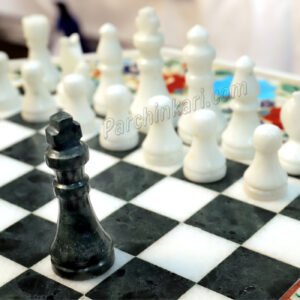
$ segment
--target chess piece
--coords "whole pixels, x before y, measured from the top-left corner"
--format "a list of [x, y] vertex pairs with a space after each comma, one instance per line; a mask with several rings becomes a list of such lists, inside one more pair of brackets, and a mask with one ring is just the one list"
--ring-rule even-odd
[[300, 92], [295, 92], [292, 98], [288, 100], [283, 106], [281, 112], [281, 120], [286, 131], [289, 137], [286, 143], [282, 145], [279, 151], [279, 158], [282, 166], [289, 174], [294, 175], [300, 175], [300, 127], [297, 125], [299, 121], [298, 119], [300, 114]]
[[216, 56], [215, 51], [208, 43], [208, 35], [206, 30], [199, 25], [196, 25], [188, 31], [187, 36], [188, 44], [183, 50], [183, 60], [186, 62], [188, 71], [187, 72], [186, 77], [188, 89], [188, 96], [183, 105], [182, 115], [181, 116], [178, 123], [178, 131], [181, 138], [186, 144], [190, 144], [192, 140], [192, 127], [193, 119], [192, 112], [206, 108], [213, 110], [217, 116], [217, 130], [218, 140], [220, 137], [225, 125], [225, 121], [221, 111], [217, 105], [213, 89], [214, 76], [212, 70], [212, 63]]
[[172, 122], [172, 100], [167, 96], [161, 95], [163, 96], [156, 96], [151, 98], [147, 107], [148, 112], [151, 114], [152, 118], [149, 118], [150, 127], [147, 136], [142, 145], [143, 152], [145, 161], [151, 165], [162, 166], [166, 166], [181, 165], [183, 158], [183, 145], [174, 128]]
[[218, 181], [224, 177], [226, 173], [226, 161], [223, 154], [220, 151], [217, 144], [217, 118], [215, 113], [211, 110], [206, 109], [202, 109], [191, 114], [193, 123], [191, 124], [192, 128], [192, 144], [190, 149], [184, 160], [184, 165], [183, 170], [185, 177], [192, 181], [200, 183], [205, 183]]
[[154, 9], [151, 7], [144, 7], [139, 12], [136, 21], [136, 23], [138, 30], [134, 37], [134, 44], [139, 52], [138, 67], [140, 71], [140, 80], [137, 92], [131, 107], [131, 112], [134, 117], [143, 118], [142, 126], [139, 129], [143, 132], [147, 132], [149, 126], [147, 119], [148, 114], [145, 111], [149, 99], [154, 96], [159, 95], [168, 95], [168, 93], [165, 82], [162, 75], [163, 62], [160, 53], [161, 48], [164, 42], [164, 38], [159, 29], [159, 20]]
[[51, 260], [54, 271], [60, 276], [72, 279], [83, 279], [102, 274], [110, 268], [114, 261], [114, 255], [113, 244], [111, 238], [102, 228], [94, 212], [89, 199], [89, 179], [84, 170], [84, 166], [89, 158], [88, 148], [86, 144], [80, 141], [82, 135], [80, 125], [68, 114], [64, 112], [59, 112], [51, 117], [49, 125], [46, 130], [46, 135], [48, 146], [45, 159], [48, 166], [55, 171], [56, 175], [53, 185], [54, 185], [55, 193], [60, 203], [60, 209], [56, 235], [50, 250]]
[[259, 87], [253, 71], [254, 65], [253, 61], [248, 56], [243, 56], [237, 61], [235, 74], [231, 86], [231, 106], [233, 113], [230, 121], [222, 136], [222, 148], [225, 155], [228, 158], [236, 160], [249, 160], [253, 159], [254, 153], [253, 140], [253, 135], [255, 128], [260, 124], [258, 113], [259, 104], [258, 99]]
[[21, 116], [25, 121], [30, 122], [36, 123], [43, 122], [47, 122], [50, 116], [56, 112], [57, 110], [55, 102], [47, 87], [44, 82], [44, 69], [39, 61], [28, 61], [23, 65], [22, 70], [22, 77], [24, 81], [24, 85], [25, 93], [22, 104]]
[[107, 111], [106, 102], [106, 91], [109, 86], [115, 84], [119, 84], [123, 82], [122, 75], [123, 64], [122, 61], [122, 49], [119, 42], [116, 29], [111, 23], [106, 23], [101, 27], [99, 31], [100, 37], [100, 43], [98, 47], [97, 52], [100, 62], [98, 67], [100, 71], [101, 75], [100, 79], [100, 83], [95, 93], [94, 98], [94, 108], [96, 112], [100, 115], [105, 115]]
[[107, 113], [106, 118], [103, 125], [101, 129], [100, 139], [100, 143], [103, 148], [114, 151], [123, 151], [131, 149], [137, 146], [138, 142], [138, 133], [130, 117], [129, 112], [129, 108], [132, 100], [132, 96], [130, 92], [126, 86], [119, 84], [117, 85], [113, 85], [108, 88], [106, 97], [107, 103]]
[[1, 90], [0, 99], [0, 118], [4, 118], [14, 114], [15, 113], [19, 111], [21, 104], [21, 98], [19, 93], [17, 89], [10, 81], [8, 75], [9, 68], [8, 65], [9, 59], [6, 53], [2, 52], [0, 52], [0, 92]]
[[82, 75], [84, 77], [86, 84], [87, 94], [88, 98], [88, 102], [92, 105], [94, 93], [95, 93], [95, 84], [93, 80], [90, 75], [90, 69], [88, 63], [84, 60], [82, 59], [77, 65], [75, 69], [75, 73]]
[[64, 110], [72, 115], [81, 125], [84, 138], [94, 135], [98, 132], [99, 128], [98, 123], [97, 125], [95, 114], [90, 106], [88, 102], [85, 80], [81, 75], [77, 74], [71, 74], [66, 76], [63, 82], [63, 90], [62, 92], [65, 98]]
[[55, 91], [59, 78], [59, 73], [57, 69], [51, 60], [51, 56], [48, 48], [48, 44], [50, 29], [49, 21], [45, 16], [41, 15], [31, 15], [23, 18], [22, 21], [23, 30], [29, 52], [29, 59], [36, 60], [40, 62], [44, 70], [45, 78], [46, 83], [50, 91]]
[[278, 157], [278, 150], [282, 143], [282, 134], [279, 128], [270, 124], [264, 124], [259, 126], [255, 130], [253, 140], [255, 151], [254, 159], [244, 174], [244, 190], [251, 198], [259, 200], [275, 200], [282, 199], [286, 196], [287, 190], [287, 175], [280, 165]]
[[76, 67], [83, 58], [83, 54], [78, 33], [74, 33], [69, 37], [60, 37], [59, 43], [60, 47], [59, 52], [59, 63], [61, 67], [62, 71], [62, 76], [64, 77], [74, 72]]

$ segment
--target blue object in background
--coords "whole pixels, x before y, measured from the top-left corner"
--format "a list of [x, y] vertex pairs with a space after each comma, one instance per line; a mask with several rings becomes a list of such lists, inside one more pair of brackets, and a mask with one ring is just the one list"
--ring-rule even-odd
[[[214, 91], [217, 96], [225, 97], [229, 97], [230, 95], [230, 86], [233, 79], [232, 75], [228, 76], [224, 77], [226, 78], [216, 80], [214, 83]], [[265, 80], [259, 80], [259, 88], [260, 90], [258, 98], [260, 100], [266, 100], [264, 99], [274, 100], [275, 98], [275, 93], [276, 87], [269, 82]]]
[[80, 29], [80, 25], [76, 18], [71, 14], [67, 6], [62, 2], [57, 2], [56, 4], [59, 14], [57, 22], [57, 29], [62, 32], [65, 36], [69, 36], [73, 33], [78, 33], [80, 38], [81, 45], [84, 52], [89, 52], [90, 50], [86, 41], [82, 34]]

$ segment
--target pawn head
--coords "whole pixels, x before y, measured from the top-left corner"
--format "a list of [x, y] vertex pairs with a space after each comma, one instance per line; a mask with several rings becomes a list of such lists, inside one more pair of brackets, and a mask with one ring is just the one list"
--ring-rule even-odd
[[193, 126], [192, 131], [194, 136], [202, 137], [203, 138], [207, 138], [211, 137], [216, 136], [217, 123], [217, 119], [216, 115], [212, 110], [206, 109], [202, 109], [195, 111], [193, 114]]
[[22, 67], [21, 73], [24, 80], [28, 85], [32, 86], [32, 87], [40, 84], [44, 76], [44, 72], [42, 66], [40, 62], [33, 60], [29, 60], [31, 61], [26, 62]]
[[200, 44], [207, 43], [208, 41], [208, 35], [207, 31], [203, 27], [199, 25], [195, 25], [188, 31], [187, 36], [188, 41], [193, 44]]
[[50, 26], [49, 21], [46, 16], [42, 15], [31, 15], [24, 17], [22, 20], [22, 24], [24, 35], [27, 41], [32, 46], [36, 45], [35, 44], [31, 44], [31, 41], [35, 41], [39, 43], [47, 43], [50, 30]]
[[117, 33], [116, 27], [113, 24], [109, 23], [105, 23], [105, 24], [101, 26], [99, 30], [99, 33], [103, 39], [104, 36], [105, 38], [116, 37]]
[[116, 85], [111, 85], [107, 90], [106, 94], [107, 104], [108, 108], [114, 111], [120, 111], [124, 110], [129, 111], [129, 107], [132, 101], [132, 96], [129, 90], [125, 85], [119, 84], [114, 84]]
[[248, 56], [243, 56], [239, 58], [236, 63], [236, 70], [239, 72], [243, 72], [245, 74], [252, 74], [255, 64], [252, 59]]
[[66, 94], [68, 96], [71, 98], [73, 98], [84, 97], [86, 94], [86, 87], [85, 80], [83, 76], [79, 74], [70, 74], [65, 77], [63, 81], [63, 87]]
[[273, 153], [277, 151], [278, 151], [282, 143], [282, 133], [280, 129], [276, 126], [271, 124], [263, 124], [259, 126], [258, 126], [254, 132], [253, 142], [256, 150], [262, 153]]

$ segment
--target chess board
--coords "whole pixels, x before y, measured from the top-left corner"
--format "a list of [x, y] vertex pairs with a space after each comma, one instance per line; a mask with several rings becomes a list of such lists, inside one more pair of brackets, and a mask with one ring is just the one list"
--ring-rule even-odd
[[210, 184], [196, 184], [184, 179], [181, 166], [169, 168], [148, 166], [144, 161], [140, 145], [145, 137], [141, 133], [139, 146], [131, 151], [121, 152], [109, 152], [99, 146], [98, 136], [90, 137], [85, 140], [90, 148], [90, 159], [85, 169], [90, 178], [91, 191], [90, 196], [92, 205], [102, 225], [114, 240], [116, 260], [112, 268], [101, 276], [85, 281], [73, 281], [64, 279], [56, 275], [51, 268], [49, 249], [54, 237], [58, 212], [58, 202], [52, 191], [52, 171], [45, 165], [44, 156], [46, 145], [44, 129], [47, 124], [31, 124], [24, 122], [19, 113], [0, 121], [0, 145], [0, 299], [206, 299], [254, 299], [259, 300], [278, 299], [300, 278], [300, 178], [289, 177], [289, 192], [287, 198], [274, 202], [253, 201], [243, 193], [242, 176], [248, 165], [239, 162], [227, 161], [227, 175], [223, 180]]

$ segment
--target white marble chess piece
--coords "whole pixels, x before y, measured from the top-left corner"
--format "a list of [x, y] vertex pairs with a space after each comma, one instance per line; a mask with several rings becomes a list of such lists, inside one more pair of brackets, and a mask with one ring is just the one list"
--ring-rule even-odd
[[28, 122], [45, 122], [49, 120], [49, 117], [57, 111], [56, 105], [54, 99], [51, 94], [47, 86], [44, 81], [44, 69], [39, 61], [32, 60], [25, 63], [22, 67], [22, 77], [24, 81], [24, 85], [25, 93], [22, 104], [21, 114], [22, 118]]
[[67, 37], [66, 36], [60, 37], [59, 44], [59, 54], [58, 58], [59, 60], [59, 64], [62, 70], [62, 76], [64, 77], [74, 72], [76, 67], [79, 63], [79, 62], [83, 60], [83, 52], [81, 47], [80, 40], [78, 33], [73, 33], [71, 36]]
[[217, 116], [212, 110], [202, 109], [193, 113], [192, 118], [193, 123], [191, 124], [192, 128], [192, 144], [184, 160], [183, 172], [186, 178], [192, 181], [200, 183], [206, 183], [218, 181], [224, 177], [226, 173], [226, 159], [219, 149], [217, 142]]
[[48, 48], [48, 44], [50, 31], [50, 27], [49, 20], [45, 16], [41, 15], [32, 15], [22, 18], [22, 24], [23, 30], [26, 42], [29, 52], [29, 59], [36, 60], [40, 62], [44, 70], [45, 77], [45, 81], [50, 91], [55, 91], [57, 84], [59, 80], [59, 73], [56, 67], [52, 62], [50, 53]]
[[100, 129], [94, 112], [90, 106], [87, 97], [87, 93], [85, 81], [81, 75], [77, 74], [70, 74], [65, 77], [63, 83], [63, 89], [65, 100], [64, 110], [70, 114], [71, 114], [74, 119], [75, 120], [80, 123], [82, 130], [83, 138], [86, 138], [95, 135]]
[[106, 149], [114, 151], [123, 151], [131, 149], [137, 146], [139, 138], [138, 133], [134, 125], [133, 120], [130, 115], [129, 112], [130, 105], [132, 101], [132, 96], [130, 92], [127, 87], [121, 84], [112, 85], [107, 89], [107, 93], [106, 97], [107, 101], [107, 113], [106, 118], [102, 127], [101, 126], [100, 142], [101, 146]]
[[216, 100], [213, 89], [214, 76], [212, 70], [212, 63], [216, 56], [214, 48], [208, 44], [208, 34], [206, 30], [199, 25], [196, 25], [188, 31], [187, 36], [188, 43], [183, 50], [183, 61], [186, 62], [188, 71], [187, 72], [186, 77], [188, 89], [188, 96], [183, 103], [182, 115], [181, 116], [178, 123], [178, 131], [180, 136], [186, 144], [190, 144], [192, 140], [192, 128], [191, 124], [193, 123], [192, 116], [193, 112], [204, 108], [213, 110], [217, 116], [217, 131], [218, 139], [220, 138], [225, 126], [225, 121], [221, 111]]
[[255, 149], [255, 154], [254, 159], [251, 164], [245, 172], [243, 177], [244, 179], [244, 189], [246, 193], [250, 198], [263, 201], [284, 199], [287, 193], [287, 180], [288, 178], [286, 173], [283, 169], [279, 162], [278, 155], [278, 151], [282, 143], [282, 133], [278, 127], [270, 124], [264, 124], [257, 127], [254, 133], [253, 141]]
[[19, 111], [21, 106], [21, 98], [19, 93], [17, 89], [11, 82], [8, 75], [9, 69], [9, 59], [6, 53], [2, 52], [0, 52], [0, 92], [1, 90], [0, 97], [0, 118], [4, 118], [13, 114]]
[[107, 23], [100, 27], [99, 33], [100, 35], [100, 40], [99, 45], [97, 50], [97, 54], [100, 61], [98, 67], [101, 73], [100, 83], [94, 95], [93, 103], [95, 111], [100, 115], [105, 115], [107, 111], [106, 100], [106, 91], [109, 86], [115, 84], [120, 84], [123, 82], [122, 73], [123, 66], [122, 57], [122, 49], [118, 37], [117, 30], [111, 23]]
[[149, 116], [149, 121], [150, 127], [146, 138], [142, 145], [143, 154], [146, 162], [152, 165], [159, 166], [171, 166], [180, 165], [183, 160], [183, 145], [173, 126], [172, 119], [172, 101], [169, 96], [159, 95], [151, 98], [148, 103], [147, 109], [151, 116]]
[[143, 7], [138, 13], [136, 20], [137, 31], [134, 35], [134, 44], [139, 53], [138, 66], [140, 73], [140, 80], [137, 92], [134, 98], [134, 100], [131, 106], [131, 112], [134, 118], [143, 118], [143, 125], [139, 129], [143, 132], [147, 132], [149, 125], [147, 119], [148, 115], [145, 111], [148, 101], [151, 97], [159, 95], [169, 95], [162, 74], [163, 61], [160, 54], [161, 48], [164, 42], [164, 37], [160, 30], [160, 24], [159, 19], [155, 11], [152, 7]]
[[286, 143], [283, 144], [279, 151], [279, 158], [282, 166], [289, 174], [294, 175], [300, 175], [300, 128], [299, 124], [300, 108], [300, 92], [295, 92], [292, 98], [287, 100], [287, 101], [283, 106], [281, 112], [281, 120], [283, 124], [284, 128], [288, 135], [288, 139]]
[[222, 136], [222, 149], [226, 157], [235, 160], [252, 160], [254, 156], [253, 137], [254, 130], [260, 123], [258, 112], [259, 104], [258, 100], [259, 88], [255, 75], [253, 71], [254, 65], [253, 61], [248, 56], [243, 56], [237, 61], [235, 74], [231, 86], [231, 95], [232, 99], [230, 104], [233, 111], [231, 119]]

